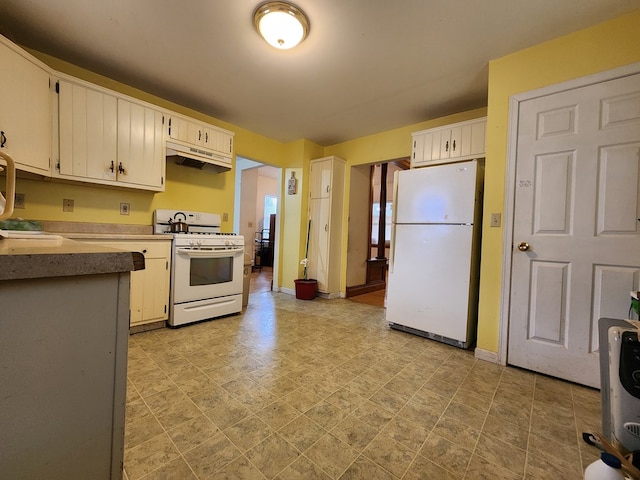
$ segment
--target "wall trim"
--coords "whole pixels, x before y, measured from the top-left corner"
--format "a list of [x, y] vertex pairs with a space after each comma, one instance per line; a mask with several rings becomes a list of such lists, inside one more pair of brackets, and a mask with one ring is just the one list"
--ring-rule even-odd
[[475, 358], [492, 363], [499, 364], [498, 357], [498, 353], [478, 348], [475, 348], [474, 353]]

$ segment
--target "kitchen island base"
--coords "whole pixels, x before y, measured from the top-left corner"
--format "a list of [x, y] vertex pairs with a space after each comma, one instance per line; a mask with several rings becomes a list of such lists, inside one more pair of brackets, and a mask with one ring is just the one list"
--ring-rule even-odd
[[129, 272], [116, 272], [103, 274], [0, 281], [0, 388], [0, 476], [14, 480], [42, 478], [48, 480], [91, 479], [122, 479], [126, 390], [126, 370], [129, 321]]

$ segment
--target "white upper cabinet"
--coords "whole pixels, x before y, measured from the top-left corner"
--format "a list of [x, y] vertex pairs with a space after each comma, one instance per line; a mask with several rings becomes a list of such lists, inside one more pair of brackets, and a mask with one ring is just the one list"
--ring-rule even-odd
[[18, 169], [46, 176], [50, 176], [50, 162], [52, 146], [52, 125], [50, 71], [46, 66], [4, 38], [0, 35], [0, 150], [10, 155], [14, 160]]
[[115, 182], [117, 178], [117, 98], [113, 95], [70, 81], [60, 80], [57, 87], [58, 97], [59, 159], [52, 172], [54, 176], [77, 180], [89, 180]]
[[164, 180], [166, 167], [163, 123], [164, 119], [163, 113], [155, 108], [119, 98], [118, 103], [118, 139], [117, 144], [118, 172], [118, 180], [131, 185], [154, 190], [164, 190]]
[[230, 131], [186, 117], [176, 113], [172, 113], [168, 115], [167, 128], [167, 134], [170, 139], [184, 144], [190, 146], [196, 146], [215, 154], [216, 158], [224, 157], [230, 160], [233, 152], [233, 140], [234, 134]]
[[411, 160], [411, 168], [421, 167], [430, 165], [485, 157], [485, 141], [486, 117], [477, 119], [413, 133], [413, 144]]
[[57, 86], [58, 97], [59, 158], [52, 173], [55, 177], [155, 191], [164, 191], [165, 161], [163, 127], [163, 113], [150, 105], [127, 98], [105, 89], [71, 79], [60, 79]]
[[329, 198], [333, 186], [334, 178], [334, 162], [333, 157], [328, 157], [324, 159], [317, 159], [310, 162], [310, 199], [323, 198]]

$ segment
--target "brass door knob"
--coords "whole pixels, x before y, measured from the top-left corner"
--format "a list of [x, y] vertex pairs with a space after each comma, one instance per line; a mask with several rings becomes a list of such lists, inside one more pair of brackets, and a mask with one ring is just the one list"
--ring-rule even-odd
[[517, 246], [520, 251], [527, 251], [530, 249], [530, 245], [526, 242], [520, 242]]

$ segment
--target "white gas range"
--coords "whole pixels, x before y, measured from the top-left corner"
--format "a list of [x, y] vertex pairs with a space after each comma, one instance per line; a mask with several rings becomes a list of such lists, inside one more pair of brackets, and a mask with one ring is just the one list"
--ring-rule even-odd
[[[179, 326], [199, 321], [240, 312], [242, 308], [242, 300], [244, 257], [244, 237], [239, 235], [220, 233], [221, 220], [218, 214], [180, 210], [155, 210], [154, 215], [154, 233], [173, 236], [171, 271], [171, 292], [169, 322], [169, 326]], [[171, 225], [180, 222], [187, 224], [188, 232], [171, 233]], [[185, 226], [181, 225], [183, 231]]]

